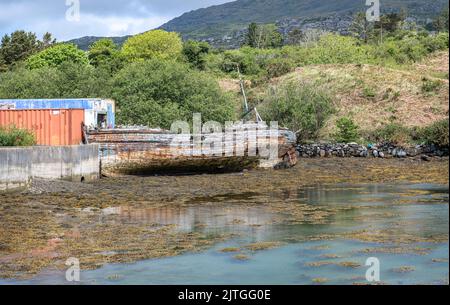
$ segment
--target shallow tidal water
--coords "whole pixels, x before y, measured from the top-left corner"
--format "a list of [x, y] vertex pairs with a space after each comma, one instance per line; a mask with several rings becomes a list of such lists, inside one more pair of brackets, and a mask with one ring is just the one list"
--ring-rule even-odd
[[[203, 204], [196, 203], [180, 207], [156, 207], [152, 208], [118, 207], [103, 209], [103, 215], [117, 215], [122, 221], [166, 225], [176, 224], [177, 230], [187, 232], [199, 232], [211, 234], [230, 234], [229, 238], [204, 250], [164, 258], [144, 260], [133, 263], [122, 263], [107, 264], [97, 270], [81, 270], [81, 284], [369, 284], [365, 277], [367, 269], [366, 260], [374, 256], [380, 261], [380, 279], [382, 284], [448, 284], [449, 268], [449, 245], [448, 241], [449, 223], [449, 190], [447, 185], [423, 184], [375, 184], [345, 185], [341, 184], [303, 188], [293, 194], [286, 194], [286, 199], [315, 207], [337, 208], [343, 206], [347, 207], [332, 215], [331, 220], [323, 223], [283, 222], [283, 217], [288, 220], [290, 215], [284, 215], [253, 205], [246, 206], [241, 204], [261, 199], [258, 194], [250, 193], [231, 198], [221, 198], [223, 202], [239, 200], [240, 204], [214, 206], [214, 202]], [[48, 269], [28, 280], [0, 280], [0, 284], [72, 284], [65, 280], [65, 271]], [[386, 232], [391, 236], [373, 237], [370, 232]], [[446, 240], [427, 239], [433, 236], [447, 236]], [[365, 232], [364, 237], [350, 232]], [[248, 247], [252, 244], [263, 247]]]

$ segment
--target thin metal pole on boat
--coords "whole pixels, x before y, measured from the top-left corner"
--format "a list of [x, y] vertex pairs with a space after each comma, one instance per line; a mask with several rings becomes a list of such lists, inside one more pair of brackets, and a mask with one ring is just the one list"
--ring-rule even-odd
[[256, 121], [258, 122], [262, 122], [263, 121], [262, 118], [257, 110], [256, 106], [254, 109], [256, 117]]
[[245, 92], [244, 81], [243, 81], [239, 66], [239, 64], [236, 64], [239, 77], [241, 91], [243, 96], [244, 102], [244, 109], [247, 114], [249, 111], [248, 103], [246, 94]]

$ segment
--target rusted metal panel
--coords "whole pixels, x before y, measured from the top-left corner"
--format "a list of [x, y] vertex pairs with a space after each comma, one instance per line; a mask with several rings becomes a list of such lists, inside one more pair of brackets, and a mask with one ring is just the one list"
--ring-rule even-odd
[[13, 125], [19, 128], [24, 128], [34, 132], [36, 139], [38, 145], [61, 146], [62, 145], [76, 145], [82, 143], [82, 127], [84, 119], [84, 109], [40, 109], [38, 110], [0, 110], [0, 126], [7, 127]]
[[0, 99], [0, 109], [21, 110], [56, 109], [84, 109], [85, 111], [84, 122], [86, 126], [92, 126], [94, 127], [99, 125], [99, 115], [106, 115], [106, 127], [111, 128], [115, 128], [115, 104], [114, 100], [94, 98], [87, 98], [85, 99], [10, 99]]

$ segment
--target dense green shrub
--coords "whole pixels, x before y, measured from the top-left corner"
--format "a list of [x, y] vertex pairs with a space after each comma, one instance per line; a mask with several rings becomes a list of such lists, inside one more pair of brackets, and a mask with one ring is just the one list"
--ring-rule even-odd
[[238, 63], [242, 73], [251, 77], [272, 77], [286, 73], [292, 69], [299, 66], [321, 64], [378, 64], [386, 66], [393, 66], [406, 64], [419, 61], [432, 52], [448, 49], [448, 33], [440, 33], [436, 35], [421, 32], [407, 31], [399, 31], [398, 34], [389, 36], [381, 43], [365, 43], [357, 38], [330, 34], [323, 35], [316, 43], [309, 45], [285, 46], [281, 48], [263, 49], [252, 48], [248, 46], [243, 47], [237, 50], [230, 50], [205, 58], [208, 71], [220, 71], [235, 76], [236, 67]]
[[163, 30], [152, 30], [129, 38], [124, 44], [122, 48], [123, 56], [129, 60], [134, 62], [137, 61], [141, 61], [149, 59], [154, 59], [171, 60], [180, 58], [182, 54], [183, 45], [179, 34], [174, 32], [167, 32]]
[[31, 146], [36, 144], [35, 136], [34, 133], [26, 129], [18, 128], [14, 126], [2, 127], [0, 125], [0, 146]]
[[440, 50], [444, 50], [448, 48], [448, 33], [441, 33], [437, 35], [432, 35], [408, 31], [401, 35], [387, 38], [384, 42], [378, 45], [369, 45], [370, 61], [372, 63], [386, 65], [391, 65], [406, 64], [412, 62], [416, 62], [420, 60], [430, 53]]
[[365, 49], [361, 45], [360, 40], [350, 37], [329, 34], [321, 37], [316, 47], [311, 47], [311, 51], [309, 55], [308, 64], [330, 64], [359, 63], [363, 63], [367, 61], [367, 57]]
[[317, 90], [317, 88], [314, 84], [292, 81], [272, 90], [267, 94], [260, 112], [264, 120], [269, 121], [278, 121], [279, 125], [298, 132], [299, 140], [313, 140], [317, 138], [320, 130], [324, 125], [329, 116], [333, 113], [334, 109], [329, 95], [321, 90]]
[[373, 132], [368, 136], [368, 140], [375, 142], [389, 142], [398, 145], [409, 145], [415, 143], [421, 143], [430, 145], [432, 144], [443, 147], [449, 147], [449, 122], [448, 118], [436, 122], [428, 126], [420, 128], [421, 127], [409, 128], [397, 123], [391, 123]]
[[419, 130], [419, 139], [423, 142], [427, 144], [432, 144], [443, 147], [449, 147], [449, 120], [448, 118], [436, 122], [430, 125]]
[[368, 45], [362, 45], [362, 42], [355, 38], [331, 34], [327, 34], [320, 37], [319, 41], [311, 46], [286, 46], [282, 48], [281, 53], [282, 55], [291, 59], [297, 66], [321, 64], [328, 64], [365, 63], [369, 61]]
[[220, 75], [225, 73], [223, 69], [223, 64], [225, 57], [223, 52], [211, 52], [209, 53], [204, 55], [205, 67], [205, 71], [212, 73], [216, 75]]
[[376, 130], [370, 135], [367, 139], [377, 143], [382, 142], [388, 142], [397, 145], [405, 145], [409, 144], [413, 142], [413, 140], [410, 129], [400, 124], [396, 123], [389, 123], [383, 127]]
[[38, 53], [30, 57], [26, 60], [26, 64], [27, 68], [32, 69], [47, 67], [56, 67], [60, 66], [63, 62], [70, 62], [82, 65], [89, 65], [89, 60], [85, 52], [79, 49], [73, 44], [57, 44]]
[[227, 72], [228, 73], [232, 72], [236, 73], [238, 65], [241, 73], [249, 75], [259, 75], [264, 72], [260, 64], [264, 58], [264, 54], [268, 51], [259, 50], [248, 47], [244, 47], [238, 50], [229, 50], [224, 52], [224, 57], [221, 68], [223, 72]]
[[373, 47], [370, 45], [367, 46], [369, 55], [369, 63], [376, 64], [383, 63], [386, 65], [394, 65], [398, 63], [403, 63], [407, 62], [408, 58], [405, 54], [402, 53], [396, 41], [391, 39], [384, 42], [384, 43], [380, 44], [376, 47]]
[[421, 42], [425, 47], [429, 53], [434, 52], [440, 50], [448, 49], [449, 47], [449, 36], [448, 32], [446, 33], [440, 33], [436, 35], [429, 35], [422, 37]]
[[200, 70], [205, 70], [206, 63], [205, 56], [210, 52], [211, 46], [206, 42], [200, 42], [191, 40], [187, 40], [183, 45], [183, 54], [185, 57], [187, 62], [191, 64], [194, 67]]
[[119, 124], [141, 124], [156, 127], [169, 128], [174, 120], [181, 120], [192, 121], [192, 113], [199, 112], [205, 121], [212, 120], [223, 122], [234, 119], [234, 105], [220, 89], [217, 82], [205, 73], [192, 70], [187, 66], [180, 63], [151, 60], [141, 63], [133, 64], [120, 71], [113, 81], [113, 92], [112, 96], [117, 102], [118, 111], [117, 116]]
[[299, 66], [305, 65], [326, 64], [362, 63], [367, 62], [367, 52], [365, 48], [358, 39], [351, 37], [329, 34], [321, 36], [318, 42], [309, 46], [286, 46], [282, 48], [281, 53], [284, 56], [289, 58]]
[[292, 71], [295, 66], [293, 62], [293, 61], [288, 58], [284, 58], [276, 57], [278, 58], [274, 58], [267, 60], [264, 64], [264, 68], [266, 71], [269, 78], [279, 77], [288, 73]]
[[88, 53], [88, 57], [91, 64], [95, 67], [100, 67], [109, 71], [112, 73], [119, 71], [123, 67], [125, 63], [125, 59], [117, 46], [112, 39], [108, 39], [100, 39], [90, 46]]
[[[399, 50], [399, 54], [403, 54], [404, 58], [400, 59], [396, 59], [398, 63], [414, 62], [418, 61], [428, 54], [428, 51], [425, 45], [421, 42], [421, 37], [416, 34], [406, 35], [402, 40], [396, 40], [395, 42], [398, 46]], [[406, 59], [406, 61], [403, 60]], [[395, 58], [395, 53], [394, 56]]]
[[263, 25], [255, 23], [251, 23], [248, 28], [246, 39], [246, 43], [245, 44], [254, 48], [274, 48], [282, 46], [283, 42], [283, 38], [278, 28], [275, 24], [267, 24]]
[[[237, 50], [224, 51], [220, 68], [222, 72], [232, 74], [232, 76], [236, 76], [237, 66], [239, 66], [241, 73], [251, 77], [252, 78], [257, 78], [264, 79], [281, 76], [290, 72], [296, 67], [296, 62], [289, 57], [282, 54], [281, 49], [255, 49], [247, 46]], [[217, 69], [211, 68], [211, 63], [206, 65], [210, 67], [209, 71]]]
[[354, 122], [351, 118], [345, 117], [341, 117], [343, 118], [338, 119], [336, 123], [337, 130], [334, 136], [335, 141], [339, 143], [345, 143], [354, 142], [358, 140], [359, 138], [359, 128]]

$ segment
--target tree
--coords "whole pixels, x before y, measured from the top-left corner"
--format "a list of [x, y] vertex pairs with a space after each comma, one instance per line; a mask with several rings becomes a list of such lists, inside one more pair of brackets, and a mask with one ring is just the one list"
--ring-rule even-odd
[[403, 22], [405, 18], [405, 17], [404, 13], [389, 13], [389, 14], [382, 16], [381, 17], [378, 26], [382, 26], [385, 32], [391, 33], [396, 31], [399, 27], [402, 21]]
[[384, 37], [385, 36], [391, 34], [397, 31], [406, 17], [406, 13], [402, 11], [403, 12], [397, 13], [391, 13], [381, 16], [379, 21], [374, 23], [374, 29], [376, 29], [380, 37], [380, 41], [382, 44]]
[[10, 35], [6, 35], [2, 37], [0, 48], [0, 56], [3, 60], [4, 65], [9, 67], [20, 61], [24, 60], [33, 54], [40, 50], [40, 44], [37, 39], [35, 34], [31, 32], [19, 31], [15, 31]]
[[448, 7], [442, 11], [440, 15], [435, 18], [432, 23], [433, 28], [435, 31], [442, 32], [448, 32], [449, 26], [449, 11]]
[[345, 117], [339, 118], [336, 123], [337, 131], [334, 137], [337, 142], [346, 143], [352, 142], [356, 141], [359, 137], [359, 130], [358, 132], [359, 127], [355, 124], [351, 118]]
[[71, 62], [63, 62], [59, 67], [44, 67], [37, 69], [30, 70], [24, 67], [19, 67], [11, 71], [0, 73], [0, 99], [53, 98], [62, 98], [111, 97], [110, 81], [111, 77], [109, 73], [105, 73], [103, 70], [94, 68], [90, 65], [78, 64]]
[[152, 59], [144, 62], [131, 64], [120, 71], [113, 80], [113, 98], [117, 101], [118, 121], [122, 124], [141, 124], [154, 127], [169, 128], [175, 120], [192, 121], [192, 113], [197, 112], [202, 114], [202, 118], [206, 121], [211, 120], [222, 122], [233, 120], [234, 108], [233, 104], [221, 90], [217, 82], [207, 74], [203, 72], [192, 70], [186, 65], [181, 63]]
[[361, 39], [366, 43], [368, 42], [369, 38], [370, 37], [373, 30], [373, 25], [367, 19], [365, 13], [360, 12], [356, 14], [351, 25], [349, 29], [350, 33], [355, 37]]
[[8, 67], [1, 54], [0, 55], [0, 73], [6, 71], [7, 71]]
[[93, 66], [98, 67], [104, 68], [113, 73], [121, 69], [124, 65], [124, 61], [122, 55], [119, 50], [116, 44], [110, 39], [105, 38], [97, 41], [90, 46], [88, 53], [88, 57], [90, 62]]
[[48, 32], [46, 32], [43, 36], [42, 41], [40, 43], [40, 48], [41, 50], [49, 47], [52, 45], [56, 44], [56, 39], [52, 37], [52, 34]]
[[251, 23], [249, 26], [246, 40], [246, 44], [254, 48], [275, 48], [283, 46], [283, 38], [276, 25], [274, 24], [258, 25], [255, 23]]
[[189, 40], [183, 44], [183, 53], [187, 60], [192, 66], [197, 68], [204, 71], [206, 62], [205, 57], [210, 51], [211, 47], [207, 42], [201, 42]]
[[155, 30], [134, 36], [128, 39], [123, 46], [122, 51], [124, 56], [131, 61], [139, 61], [156, 58], [165, 60], [174, 59], [179, 59], [182, 53], [183, 45], [179, 34], [172, 32], [168, 32], [161, 30]]
[[305, 37], [305, 34], [298, 28], [296, 28], [289, 32], [288, 37], [288, 43], [291, 45], [300, 45], [303, 41]]
[[84, 51], [80, 50], [73, 44], [57, 44], [38, 53], [34, 55], [27, 59], [26, 64], [27, 68], [31, 69], [35, 69], [45, 67], [56, 67], [60, 65], [65, 62], [71, 62], [85, 65], [89, 64], [88, 58]]
[[320, 38], [324, 37], [331, 34], [325, 30], [319, 29], [308, 29], [304, 31], [303, 45], [306, 47], [310, 47], [315, 45], [322, 39]]
[[259, 47], [258, 44], [259, 37], [258, 30], [259, 28], [257, 24], [253, 22], [249, 24], [246, 40], [246, 44], [251, 47], [255, 48]]

